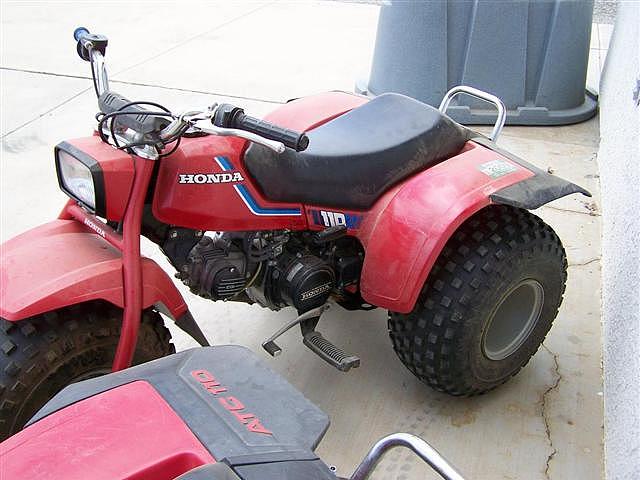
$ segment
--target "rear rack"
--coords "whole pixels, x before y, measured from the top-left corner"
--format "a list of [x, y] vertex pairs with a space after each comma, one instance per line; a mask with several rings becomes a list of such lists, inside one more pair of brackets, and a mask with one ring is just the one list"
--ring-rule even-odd
[[454, 97], [462, 93], [466, 94], [475, 98], [494, 104], [498, 112], [498, 116], [491, 134], [489, 137], [492, 141], [496, 141], [504, 126], [506, 118], [506, 108], [503, 102], [498, 97], [478, 89], [467, 86], [461, 85], [452, 88], [445, 94], [439, 107], [440, 113], [445, 113], [448, 108], [451, 101]]
[[423, 440], [413, 435], [405, 433], [396, 433], [387, 436], [381, 439], [373, 446], [364, 459], [356, 469], [349, 480], [367, 480], [384, 455], [390, 450], [396, 447], [405, 447], [410, 449], [425, 462], [445, 480], [464, 480], [464, 477], [443, 457], [436, 450]]

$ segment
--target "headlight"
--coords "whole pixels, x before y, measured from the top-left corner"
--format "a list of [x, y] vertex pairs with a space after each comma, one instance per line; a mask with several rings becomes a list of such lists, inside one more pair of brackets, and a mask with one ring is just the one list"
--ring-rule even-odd
[[95, 191], [92, 174], [89, 168], [78, 160], [66, 152], [60, 151], [58, 155], [58, 163], [61, 181], [65, 190], [90, 208], [95, 209]]
[[[77, 200], [93, 212], [104, 216], [103, 208], [96, 208], [104, 199], [104, 195], [99, 195], [103, 189], [102, 178], [102, 172], [97, 161], [67, 142], [63, 142], [55, 147], [56, 167], [60, 188], [73, 199]], [[96, 199], [96, 192], [100, 198]]]

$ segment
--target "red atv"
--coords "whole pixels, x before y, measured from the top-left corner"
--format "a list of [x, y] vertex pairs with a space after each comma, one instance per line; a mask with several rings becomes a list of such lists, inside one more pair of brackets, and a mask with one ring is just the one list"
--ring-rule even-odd
[[[87, 380], [67, 387], [43, 407], [22, 431], [0, 444], [0, 461], [3, 479], [71, 480], [303, 480], [339, 480], [333, 467], [328, 467], [314, 452], [329, 425], [328, 417], [284, 379], [270, 370], [247, 349], [235, 345], [194, 349], [98, 378]], [[411, 449], [443, 478], [450, 480], [464, 479], [432, 446], [413, 435], [398, 433], [386, 437], [377, 442], [351, 476], [351, 480], [366, 480], [385, 453], [393, 447], [403, 446]]]
[[[387, 309], [390, 340], [401, 361], [426, 384], [453, 395], [472, 395], [490, 390], [513, 376], [537, 350], [556, 316], [565, 288], [567, 259], [559, 238], [549, 226], [527, 210], [572, 193], [590, 194], [579, 186], [553, 176], [500, 149], [494, 143], [505, 121], [504, 105], [496, 97], [468, 87], [456, 87], [447, 93], [439, 110], [402, 95], [388, 93], [372, 99], [344, 92], [331, 92], [290, 101], [260, 121], [245, 114], [242, 109], [225, 103], [176, 115], [155, 102], [130, 101], [110, 90], [104, 63], [107, 38], [80, 28], [74, 33], [80, 58], [90, 62], [100, 110], [94, 135], [62, 142], [54, 148], [59, 187], [71, 198], [57, 219], [20, 235], [2, 245], [0, 433], [5, 436], [19, 429], [45, 402], [67, 384], [175, 352], [159, 313], [165, 314], [202, 345], [208, 344], [172, 279], [153, 261], [140, 255], [141, 234], [158, 244], [193, 293], [212, 300], [254, 303], [276, 310], [293, 305], [299, 315], [262, 344], [271, 355], [281, 353], [275, 338], [299, 323], [304, 345], [343, 372], [359, 365], [359, 357], [345, 353], [314, 329], [330, 300], [349, 310]], [[451, 99], [460, 92], [494, 103], [499, 117], [489, 139], [456, 123], [444, 114]]]

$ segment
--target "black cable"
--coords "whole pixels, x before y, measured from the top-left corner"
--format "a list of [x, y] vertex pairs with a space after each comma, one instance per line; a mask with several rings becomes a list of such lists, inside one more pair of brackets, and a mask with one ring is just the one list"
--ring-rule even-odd
[[[167, 153], [160, 154], [159, 157], [161, 158], [166, 157], [174, 153], [178, 148], [181, 142], [182, 136], [180, 135], [175, 142], [175, 144], [173, 148]], [[167, 144], [170, 143], [169, 141]]]
[[[275, 257], [275, 250], [286, 243], [286, 240], [282, 239], [266, 239], [260, 236], [258, 232], [250, 232], [243, 238], [244, 249], [250, 262], [257, 263], [263, 262]], [[256, 240], [260, 242], [264, 241], [267, 244], [258, 246], [253, 242]]]
[[[151, 141], [131, 143], [124, 145], [120, 145], [115, 135], [114, 124], [118, 116], [122, 115], [143, 114], [141, 115], [160, 116], [174, 118], [176, 117], [165, 107], [157, 103], [148, 101], [136, 101], [125, 104], [116, 111], [107, 114], [100, 112], [95, 116], [98, 123], [98, 132], [102, 141], [109, 143], [108, 139], [104, 134], [103, 130], [105, 123], [110, 120], [109, 126], [109, 130], [115, 147], [122, 150], [127, 150], [133, 147], [142, 146], [156, 146], [158, 143]], [[174, 153], [178, 148], [181, 142], [182, 137], [190, 125], [186, 125], [171, 137], [162, 141], [162, 145], [166, 146], [175, 142], [175, 144], [169, 152], [165, 153], [159, 154], [160, 158], [168, 156]], [[125, 111], [125, 109], [136, 105], [150, 105], [160, 109], [163, 111]]]
[[[141, 101], [129, 102], [116, 111], [106, 114], [99, 112], [96, 116], [96, 118], [101, 115], [98, 125], [98, 132], [102, 141], [106, 143], [110, 143], [104, 134], [103, 129], [105, 122], [111, 119], [109, 126], [110, 135], [117, 149], [122, 147], [119, 143], [115, 135], [114, 128], [114, 121], [118, 116], [125, 115], [138, 115], [140, 114], [154, 116], [161, 116], [174, 118], [170, 111], [161, 105], [153, 102]], [[139, 112], [141, 111], [124, 111], [123, 109], [136, 105], [140, 105], [143, 104], [155, 106], [163, 110], [159, 112], [151, 111]], [[129, 148], [133, 145], [128, 145], [123, 148]], [[149, 142], [144, 142], [144, 144], [154, 144]]]
[[90, 56], [90, 63], [92, 75], [92, 80], [95, 92], [97, 97], [99, 97], [100, 96], [98, 90], [97, 83], [95, 75], [94, 63], [93, 58], [94, 57]]

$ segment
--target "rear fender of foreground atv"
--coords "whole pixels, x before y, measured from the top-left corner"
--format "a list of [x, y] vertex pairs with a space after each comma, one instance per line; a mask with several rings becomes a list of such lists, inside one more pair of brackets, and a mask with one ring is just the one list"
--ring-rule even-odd
[[[8, 241], [1, 246], [0, 259], [0, 317], [10, 321], [17, 321], [39, 314], [67, 306], [98, 299], [104, 300], [123, 308], [123, 282], [121, 253], [96, 233], [74, 220], [56, 220], [28, 231]], [[168, 275], [153, 260], [142, 258], [143, 282], [143, 308], [155, 306], [175, 319], [180, 319], [188, 310], [183, 298]]]
[[546, 203], [572, 193], [582, 193], [590, 197], [589, 192], [574, 184], [549, 174], [495, 146], [493, 142], [483, 138], [475, 138], [467, 144], [460, 154], [412, 177], [386, 193], [366, 216], [357, 235], [366, 251], [361, 278], [361, 293], [364, 300], [371, 304], [401, 313], [407, 313], [412, 310], [428, 274], [447, 241], [464, 221], [489, 204], [503, 204], [526, 209], [535, 209]]

